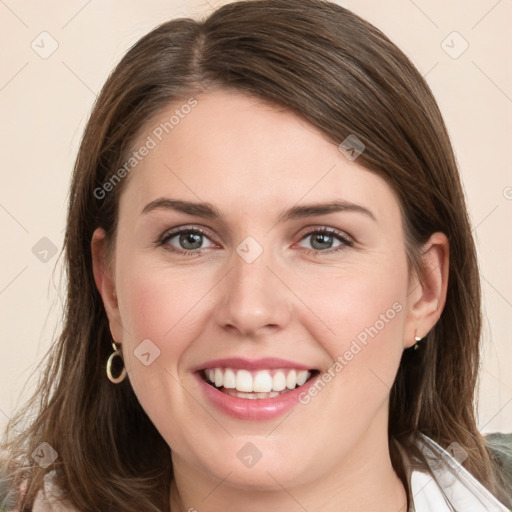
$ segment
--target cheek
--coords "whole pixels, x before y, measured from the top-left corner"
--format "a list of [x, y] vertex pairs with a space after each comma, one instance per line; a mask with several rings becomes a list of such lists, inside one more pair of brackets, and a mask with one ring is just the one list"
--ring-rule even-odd
[[133, 262], [130, 266], [119, 267], [119, 275], [131, 276], [123, 282], [119, 295], [123, 298], [120, 304], [121, 319], [125, 336], [123, 340], [123, 355], [130, 382], [139, 402], [166, 440], [172, 445], [185, 441], [180, 431], [170, 427], [170, 418], [182, 418], [185, 424], [193, 423], [193, 415], [187, 416], [191, 405], [186, 401], [190, 398], [183, 391], [181, 365], [186, 353], [200, 333], [202, 328], [199, 321], [201, 299], [206, 290], [197, 288], [197, 279], [191, 284], [190, 273], [188, 277], [184, 274], [138, 260]]
[[131, 268], [120, 269], [120, 274], [130, 276], [123, 284], [122, 295], [123, 301], [120, 305], [121, 320], [127, 332], [131, 344], [146, 338], [152, 339], [159, 345], [177, 349], [183, 336], [191, 337], [198, 327], [197, 319], [201, 306], [200, 302], [207, 288], [208, 281], [200, 276], [195, 276], [191, 280], [191, 270], [184, 271], [134, 262]]
[[306, 274], [301, 283], [302, 295], [307, 298], [306, 303], [310, 310], [310, 315], [316, 318], [316, 324], [323, 327], [326, 333], [330, 333], [334, 348], [342, 340], [352, 339], [361, 334], [360, 339], [364, 342], [364, 332], [373, 325], [383, 334], [392, 330], [391, 323], [396, 328], [401, 322], [394, 320], [402, 317], [396, 314], [405, 309], [407, 282], [404, 266], [399, 261], [394, 265], [375, 265], [375, 269], [353, 267], [340, 270], [326, 269], [323, 277], [317, 273]]
[[324, 279], [318, 279], [318, 273], [304, 276], [301, 293], [306, 293], [308, 310], [305, 314], [309, 319], [307, 324], [313, 337], [318, 341], [333, 363], [330, 373], [336, 376], [332, 382], [347, 402], [358, 403], [358, 399], [365, 399], [374, 392], [380, 396], [380, 391], [389, 391], [394, 380], [403, 349], [403, 339], [407, 293], [407, 266], [405, 258], [386, 258], [387, 263], [371, 266], [346, 268], [340, 271], [326, 270]]
[[181, 367], [187, 351], [193, 344], [194, 339], [198, 338], [202, 329], [201, 318], [201, 300], [205, 292], [204, 288], [199, 289], [198, 284], [201, 280], [190, 280], [190, 273], [171, 271], [163, 267], [158, 268], [143, 261], [134, 261], [131, 265], [119, 266], [119, 275], [128, 276], [120, 287], [120, 315], [123, 328], [123, 355], [130, 380], [141, 404], [152, 417], [159, 414], [158, 408], [164, 403], [178, 406], [175, 396], [180, 396]]

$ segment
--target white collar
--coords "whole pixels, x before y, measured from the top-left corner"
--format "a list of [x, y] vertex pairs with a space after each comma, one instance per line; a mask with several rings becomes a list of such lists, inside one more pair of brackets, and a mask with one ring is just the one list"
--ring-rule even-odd
[[[453, 456], [424, 434], [420, 434], [417, 440], [417, 445], [425, 456], [430, 468], [435, 476], [435, 480], [427, 469], [418, 465], [406, 457], [406, 469], [412, 496], [411, 512], [508, 512], [508, 508], [497, 500], [488, 490], [459, 463], [457, 459], [464, 459], [455, 452]], [[462, 449], [454, 443], [455, 451]]]

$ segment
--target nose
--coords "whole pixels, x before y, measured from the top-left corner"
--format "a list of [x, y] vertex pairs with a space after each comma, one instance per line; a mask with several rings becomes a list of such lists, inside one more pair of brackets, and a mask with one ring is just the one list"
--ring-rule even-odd
[[221, 328], [235, 332], [240, 336], [256, 338], [261, 335], [282, 329], [289, 323], [292, 315], [291, 293], [286, 287], [268, 252], [264, 251], [255, 261], [249, 263], [237, 254], [233, 254], [233, 267], [226, 277], [216, 312], [216, 321]]

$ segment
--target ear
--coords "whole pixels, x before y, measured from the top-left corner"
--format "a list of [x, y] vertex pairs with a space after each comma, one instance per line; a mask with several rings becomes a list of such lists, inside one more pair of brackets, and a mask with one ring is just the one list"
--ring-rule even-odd
[[422, 269], [420, 275], [414, 275], [409, 284], [408, 299], [408, 315], [405, 333], [404, 348], [412, 347], [416, 342], [415, 335], [423, 339], [434, 326], [440, 317], [445, 305], [446, 299], [449, 269], [449, 241], [444, 233], [436, 232], [430, 238], [427, 243], [423, 246], [421, 259], [422, 263]]
[[96, 286], [102, 298], [108, 319], [113, 340], [118, 343], [122, 343], [122, 334], [123, 332], [118, 302], [116, 294], [115, 281], [112, 266], [106, 257], [107, 240], [105, 231], [101, 228], [97, 228], [94, 232], [92, 237], [91, 244], [93, 271]]

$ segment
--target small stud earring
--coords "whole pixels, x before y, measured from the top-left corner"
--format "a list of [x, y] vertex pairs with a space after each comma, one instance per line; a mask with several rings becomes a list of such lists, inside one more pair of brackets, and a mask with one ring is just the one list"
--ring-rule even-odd
[[416, 336], [415, 337], [416, 344], [414, 346], [414, 350], [417, 350], [419, 347], [419, 341], [420, 341], [424, 338]]

